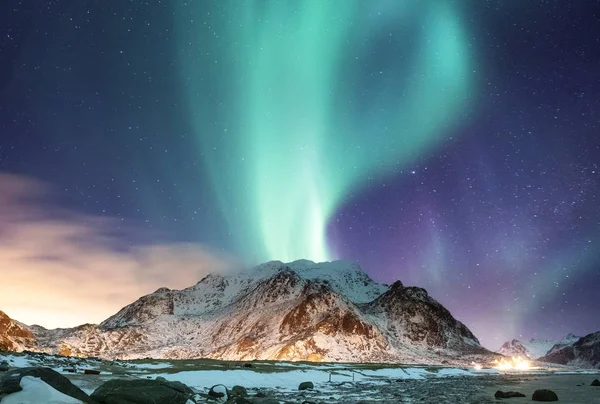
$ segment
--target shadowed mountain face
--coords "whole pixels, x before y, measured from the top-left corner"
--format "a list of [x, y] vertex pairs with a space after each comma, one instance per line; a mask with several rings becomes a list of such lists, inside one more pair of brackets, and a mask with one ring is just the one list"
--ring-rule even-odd
[[593, 333], [581, 338], [573, 344], [561, 347], [559, 346], [550, 350], [549, 353], [540, 359], [542, 361], [560, 364], [571, 365], [583, 367], [590, 367], [600, 369], [600, 330], [599, 332]]
[[4, 312], [0, 311], [0, 350], [11, 351], [19, 351], [32, 348], [35, 346], [35, 338], [32, 332], [25, 326], [9, 318]]
[[155, 357], [160, 358], [195, 358], [200, 357], [233, 360], [269, 359], [284, 360], [387, 362], [391, 361], [433, 363], [466, 354], [488, 354], [468, 328], [458, 321], [423, 289], [403, 286], [399, 281], [390, 286], [374, 283], [358, 265], [346, 262], [316, 263], [308, 261], [298, 261], [287, 264], [275, 261], [258, 266], [245, 272], [227, 275], [209, 275], [192, 287], [182, 290], [160, 289], [135, 301], [97, 326], [86, 325], [71, 329], [51, 330], [33, 329], [41, 349], [50, 352], [109, 358]]

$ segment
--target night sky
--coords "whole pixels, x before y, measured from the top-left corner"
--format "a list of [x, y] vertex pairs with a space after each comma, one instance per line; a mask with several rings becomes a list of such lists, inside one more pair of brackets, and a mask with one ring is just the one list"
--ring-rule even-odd
[[559, 338], [570, 332], [582, 335], [600, 330], [600, 107], [600, 1], [387, 0], [228, 0], [118, 1], [4, 0], [0, 6], [0, 272], [0, 308], [21, 321], [61, 326], [101, 320], [123, 305], [160, 286], [183, 288], [196, 282], [207, 272], [269, 261], [344, 259], [358, 261], [375, 281], [423, 286], [493, 350], [510, 338]]

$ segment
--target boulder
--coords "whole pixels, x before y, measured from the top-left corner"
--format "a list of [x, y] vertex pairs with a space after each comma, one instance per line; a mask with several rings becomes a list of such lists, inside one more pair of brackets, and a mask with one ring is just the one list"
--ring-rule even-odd
[[172, 404], [186, 404], [193, 394], [193, 391], [187, 386], [182, 383], [157, 380], [146, 380], [142, 379], [132, 380], [113, 379], [106, 382], [99, 387], [92, 393], [91, 398], [102, 404], [153, 404], [157, 403]]
[[229, 398], [230, 394], [229, 390], [224, 385], [220, 384], [211, 387], [208, 393], [209, 398], [210, 397], [217, 398], [222, 398], [224, 397]]
[[593, 382], [592, 380], [591, 386], [600, 386], [600, 380], [596, 379]]
[[524, 397], [527, 395], [517, 392], [508, 391], [510, 392], [504, 392], [499, 390], [495, 393], [494, 397], [498, 399], [503, 398]]
[[311, 391], [314, 387], [314, 385], [311, 381], [301, 382], [298, 388], [299, 391], [310, 389]]
[[268, 397], [264, 397], [266, 398], [253, 398], [252, 401], [253, 404], [279, 404], [280, 402], [280, 400]]
[[94, 401], [83, 391], [73, 384], [64, 376], [49, 368], [41, 367], [26, 367], [24, 368], [14, 369], [5, 373], [0, 380], [0, 397], [13, 393], [18, 392], [22, 390], [21, 383], [21, 379], [26, 376], [29, 376], [40, 379], [48, 385], [61, 393], [79, 400], [85, 403], [94, 403]]
[[10, 366], [8, 362], [6, 361], [0, 361], [0, 371], [4, 372], [9, 370], [10, 368]]
[[533, 401], [550, 402], [554, 401], [558, 401], [558, 397], [557, 397], [556, 393], [551, 390], [543, 389], [539, 390], [537, 390], [533, 393], [532, 400]]
[[233, 396], [247, 397], [248, 395], [247, 391], [245, 387], [238, 385], [234, 385], [236, 386], [233, 386], [230, 393]]
[[242, 396], [233, 396], [225, 403], [228, 404], [254, 404], [254, 402]]

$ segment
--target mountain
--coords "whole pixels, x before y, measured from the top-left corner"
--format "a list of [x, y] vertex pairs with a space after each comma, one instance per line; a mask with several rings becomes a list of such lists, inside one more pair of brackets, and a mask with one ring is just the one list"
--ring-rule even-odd
[[577, 341], [581, 339], [582, 338], [571, 333], [570, 332], [567, 336], [560, 340], [555, 342], [555, 344], [546, 352], [542, 355], [539, 357], [547, 355], [568, 346], [570, 346], [577, 342]]
[[532, 359], [533, 355], [528, 348], [523, 345], [519, 340], [515, 339], [511, 341], [505, 342], [500, 349], [496, 352], [506, 356], [513, 357], [520, 357], [524, 358], [526, 357]]
[[415, 287], [404, 287], [400, 281], [391, 286], [375, 283], [357, 264], [340, 261], [321, 263], [302, 260], [285, 264], [276, 260], [243, 272], [224, 275], [210, 274], [192, 287], [181, 290], [160, 289], [135, 301], [98, 325], [84, 325], [70, 329], [46, 330], [40, 327], [31, 328], [42, 351], [77, 356], [95, 356], [108, 359], [149, 357], [164, 358], [210, 358], [232, 360], [251, 360], [256, 359], [367, 362], [437, 363], [468, 354], [486, 355], [491, 353], [481, 347], [476, 337], [423, 289]]
[[588, 335], [579, 339], [574, 343], [562, 347], [558, 346], [554, 348], [539, 360], [546, 362], [583, 367], [588, 367], [600, 369], [600, 331]]
[[2, 311], [0, 311], [0, 351], [21, 351], [25, 349], [33, 348], [36, 344], [34, 335], [26, 326], [12, 319]]
[[527, 342], [522, 342], [516, 339], [504, 343], [500, 349], [496, 352], [506, 356], [515, 356], [526, 357], [533, 360], [541, 357], [557, 347], [563, 347], [572, 344], [581, 338], [572, 334], [568, 334], [567, 336], [559, 340], [531, 339]]

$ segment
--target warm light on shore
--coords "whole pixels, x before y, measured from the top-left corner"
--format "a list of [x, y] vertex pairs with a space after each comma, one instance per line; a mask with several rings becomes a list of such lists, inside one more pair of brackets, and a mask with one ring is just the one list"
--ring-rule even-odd
[[494, 361], [494, 368], [501, 370], [530, 370], [530, 362], [520, 357], [512, 357], [510, 358], [504, 358], [498, 361], [498, 360]]

